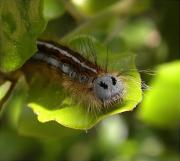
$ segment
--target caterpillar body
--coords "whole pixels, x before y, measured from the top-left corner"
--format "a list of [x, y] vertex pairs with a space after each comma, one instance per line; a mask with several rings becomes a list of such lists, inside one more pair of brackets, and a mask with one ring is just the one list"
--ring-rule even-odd
[[123, 97], [125, 90], [125, 85], [123, 80], [117, 73], [113, 72], [109, 72], [102, 67], [98, 66], [96, 62], [92, 62], [84, 57], [79, 53], [69, 48], [57, 43], [50, 41], [38, 40], [37, 43], [38, 50], [31, 59], [37, 61], [47, 64], [49, 66], [50, 66], [60, 74], [62, 79], [62, 83], [63, 87], [71, 93], [73, 97], [78, 98], [82, 103], [87, 104], [89, 107], [94, 108], [108, 107], [113, 105], [121, 101]]

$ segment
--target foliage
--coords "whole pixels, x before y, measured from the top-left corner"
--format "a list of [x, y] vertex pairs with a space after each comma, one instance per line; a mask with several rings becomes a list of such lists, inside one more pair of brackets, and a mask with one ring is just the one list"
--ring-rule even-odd
[[[146, 94], [143, 101], [141, 110], [139, 112], [139, 117], [145, 121], [146, 122], [155, 126], [167, 128], [172, 128], [179, 127], [180, 119], [180, 104], [178, 104], [179, 98], [180, 85], [179, 81], [180, 75], [180, 61], [175, 61], [177, 62], [172, 62], [168, 64], [164, 64], [158, 67], [157, 72], [157, 74], [152, 81], [151, 86], [149, 90]], [[158, 101], [160, 97], [164, 101]]]
[[[42, 122], [55, 121], [65, 126], [77, 129], [88, 129], [93, 126], [99, 121], [105, 117], [113, 114], [120, 113], [126, 111], [132, 110], [141, 100], [141, 86], [139, 74], [137, 72], [134, 63], [134, 55], [124, 51], [122, 55], [118, 50], [115, 52], [108, 51], [109, 53], [108, 61], [112, 64], [114, 62], [119, 64], [115, 66], [110, 65], [118, 72], [124, 72], [126, 77], [125, 81], [125, 85], [126, 91], [122, 102], [114, 108], [105, 110], [101, 110], [99, 113], [97, 109], [88, 112], [88, 105], [84, 106], [76, 104], [71, 100], [69, 96], [65, 96], [66, 91], [63, 91], [63, 88], [55, 80], [48, 85], [46, 85], [49, 79], [32, 73], [33, 81], [29, 86], [29, 90], [24, 92], [28, 93], [27, 99], [23, 105], [26, 104], [33, 109], [34, 113], [38, 115], [38, 120]], [[23, 65], [29, 55], [33, 55], [28, 52], [23, 51], [23, 55], [28, 55], [24, 59], [21, 53], [12, 50], [11, 55], [7, 55], [5, 51], [3, 53], [3, 58], [13, 59], [13, 55], [22, 59], [21, 63], [16, 62], [18, 58], [13, 60], [9, 62], [2, 59], [2, 63], [7, 65], [6, 71], [14, 69], [8, 68], [8, 63], [15, 64], [20, 64], [14, 67], [15, 70], [18, 67]], [[94, 50], [96, 50], [98, 63], [102, 65], [106, 62], [107, 48], [97, 41], [97, 40], [93, 42], [94, 46]], [[78, 38], [75, 38], [76, 35], [81, 33], [81, 31], [71, 36], [68, 36], [64, 39], [61, 40], [65, 43], [69, 43], [72, 47], [75, 42], [77, 47], [78, 46], [82, 45], [82, 41], [85, 43], [89, 40], [89, 41], [93, 41], [90, 35], [89, 38], [85, 36], [78, 36]], [[44, 12], [48, 14], [48, 13], [55, 17], [62, 14], [64, 11], [64, 7], [60, 8], [58, 13], [52, 13], [51, 7], [55, 10], [57, 1], [51, 1], [52, 6], [49, 1], [45, 1]], [[25, 14], [31, 17], [30, 12], [24, 10], [24, 8], [18, 9]], [[34, 2], [29, 3], [18, 3], [14, 6], [23, 5], [31, 5]], [[7, 50], [12, 49], [12, 46], [6, 46], [2, 49]], [[30, 46], [25, 46], [28, 51], [33, 51], [32, 47]], [[42, 19], [38, 24], [43, 27], [44, 21]], [[14, 33], [16, 34], [22, 31], [15, 28]], [[31, 43], [35, 43], [33, 39], [29, 39], [27, 44]], [[36, 13], [41, 13], [41, 4], [39, 1], [39, 11]], [[27, 23], [34, 23], [31, 19], [27, 18]], [[82, 49], [78, 51], [81, 53], [81, 50], [86, 50], [87, 52], [91, 52], [90, 49]], [[10, 104], [17, 104], [16, 101], [12, 99]], [[16, 40], [20, 42], [22, 41], [19, 37], [15, 36]], [[5, 9], [1, 11], [2, 15], [7, 12]], [[36, 15], [33, 13], [36, 17], [41, 18], [41, 14]], [[32, 28], [38, 28], [35, 26], [30, 26], [26, 26]], [[7, 6], [8, 10], [9, 5], [5, 3], [4, 6]], [[8, 23], [10, 27], [13, 28], [12, 24]], [[21, 20], [24, 21], [24, 17], [20, 17]], [[21, 95], [17, 100], [18, 102], [21, 98]], [[47, 14], [45, 14], [46, 18], [49, 19]], [[51, 9], [47, 11], [47, 6]], [[18, 45], [17, 47], [18, 51], [20, 49]], [[17, 97], [17, 93], [13, 94]], [[86, 45], [82, 48], [87, 48]], [[20, 24], [19, 21], [15, 23]], [[112, 43], [109, 44], [110, 48]], [[124, 63], [125, 60], [128, 63]], [[96, 27], [93, 31], [97, 29]], [[46, 87], [44, 90], [44, 85]], [[31, 10], [31, 7], [28, 8]], [[73, 39], [73, 42], [70, 40]], [[4, 67], [1, 68], [4, 70]], [[37, 35], [37, 31], [35, 34]], [[2, 35], [6, 35], [5, 33]], [[3, 27], [6, 28], [6, 26]]]
[[[179, 102], [179, 29], [179, 1], [156, 0], [114, 0], [110, 1], [106, 0], [102, 2], [95, 0], [32, 0], [28, 1], [12, 0], [0, 0], [0, 103], [5, 99], [6, 93], [9, 97], [4, 104], [0, 114], [0, 160], [6, 161], [11, 160], [55, 160], [83, 161], [87, 160], [136, 161], [177, 161], [180, 159], [179, 150], [179, 117], [180, 113]], [[35, 42], [37, 38], [50, 39], [66, 45], [84, 54], [84, 51], [88, 52], [89, 49], [80, 47], [88, 39], [92, 39], [98, 58], [98, 64], [103, 66], [108, 52], [109, 60], [108, 69], [122, 73], [127, 79], [127, 92], [122, 104], [117, 105], [114, 109], [105, 110], [101, 113], [87, 113], [86, 107], [79, 107], [76, 103], [75, 106], [69, 96], [59, 84], [58, 81], [52, 81], [37, 72], [21, 74], [9, 96], [8, 92], [13, 85], [11, 76], [16, 76], [16, 71], [20, 72], [24, 63], [37, 51]], [[141, 86], [141, 80], [143, 89], [144, 87], [142, 103], [138, 104], [141, 100], [142, 95]], [[139, 74], [135, 66], [138, 68], [141, 75], [141, 79]], [[119, 113], [130, 110], [132, 112]]]
[[36, 47], [35, 42], [38, 36], [42, 31], [44, 29], [45, 23], [41, 10], [42, 10], [42, 3], [40, 0], [24, 1], [25, 2], [9, 0], [7, 1], [0, 1], [0, 23], [1, 27], [0, 32], [0, 45], [1, 43], [0, 52], [0, 65], [1, 71], [7, 71], [5, 72], [13, 71], [20, 67], [24, 64], [26, 60], [30, 58], [36, 50]]

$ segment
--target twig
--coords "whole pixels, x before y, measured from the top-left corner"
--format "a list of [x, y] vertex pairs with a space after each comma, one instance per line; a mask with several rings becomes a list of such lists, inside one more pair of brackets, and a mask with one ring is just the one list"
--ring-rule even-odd
[[10, 87], [4, 97], [1, 99], [0, 104], [0, 109], [2, 108], [3, 104], [7, 101], [11, 94], [17, 82], [17, 80], [18, 80], [21, 73], [19, 71], [15, 71], [15, 72], [8, 74], [7, 74], [0, 72], [0, 80], [3, 82], [8, 81], [12, 82], [11, 83]]

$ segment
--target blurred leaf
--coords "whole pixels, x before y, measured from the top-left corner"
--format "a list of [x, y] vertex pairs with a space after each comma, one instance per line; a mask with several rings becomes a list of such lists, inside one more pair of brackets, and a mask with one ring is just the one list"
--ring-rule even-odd
[[14, 131], [12, 129], [1, 127], [0, 130], [0, 160], [3, 161], [23, 160], [25, 159], [23, 158], [29, 158], [31, 155], [31, 159], [29, 160], [36, 160], [33, 158], [37, 157], [37, 152], [39, 152], [41, 147], [40, 148], [40, 144], [37, 143], [37, 140], [34, 140], [30, 138], [27, 138], [20, 136]]
[[50, 122], [42, 123], [38, 121], [36, 116], [32, 111], [32, 110], [26, 107], [24, 108], [23, 109], [20, 118], [19, 117], [18, 131], [21, 135], [28, 136], [32, 137], [41, 138], [63, 139], [66, 137], [76, 136], [81, 133], [79, 131], [67, 128], [64, 127], [60, 125], [55, 122]]
[[25, 81], [24, 77], [21, 77], [18, 81], [10, 96], [7, 101], [3, 106], [2, 115], [3, 116], [7, 117], [7, 119], [9, 122], [11, 126], [16, 127], [18, 125], [19, 117], [21, 113], [22, 108], [25, 106], [26, 102], [26, 100], [28, 92], [28, 87]]
[[62, 1], [63, 0], [44, 0], [44, 8], [43, 13], [46, 20], [54, 19], [62, 15], [65, 11], [64, 5]]
[[[78, 134], [78, 132], [74, 130], [66, 128], [60, 125], [59, 125], [55, 122], [40, 123], [37, 119], [35, 114], [26, 105], [26, 99], [28, 95], [28, 87], [24, 79], [24, 77], [21, 77], [18, 81], [15, 88], [12, 93], [6, 104], [4, 105], [2, 113], [7, 119], [10, 125], [11, 126], [17, 129], [19, 133], [25, 136], [28, 136], [40, 138], [63, 138], [69, 136], [74, 136]], [[51, 100], [50, 103], [52, 106], [54, 100], [52, 98], [52, 102]], [[45, 93], [47, 94], [45, 98], [48, 97], [49, 93]], [[53, 88], [52, 92], [56, 92]], [[45, 103], [45, 100], [41, 101]], [[42, 89], [39, 91], [43, 92]], [[36, 94], [35, 97], [37, 96]], [[58, 97], [59, 99], [59, 94]]]
[[141, 47], [146, 45], [147, 43], [148, 38], [150, 34], [154, 30], [154, 26], [152, 22], [148, 20], [144, 19], [140, 20], [133, 21], [125, 26], [124, 27], [120, 34], [122, 38], [130, 48], [137, 49]]
[[99, 126], [97, 130], [98, 130], [98, 143], [100, 147], [99, 147], [100, 149], [105, 151], [108, 152], [112, 151], [113, 152], [116, 148], [121, 146], [126, 140], [127, 139], [128, 131], [127, 126], [124, 121], [119, 115], [115, 115], [103, 120]]
[[168, 45], [169, 56], [169, 60], [173, 60], [179, 58], [180, 48], [179, 43], [180, 45], [180, 38], [179, 40], [180, 30], [180, 22], [179, 24], [180, 16], [179, 12], [180, 10], [180, 5], [178, 0], [169, 1], [167, 0], [157, 0], [159, 1], [154, 0], [151, 2], [153, 2], [155, 10], [156, 15], [158, 15], [157, 27], [158, 27], [163, 39], [164, 40], [165, 40]]
[[41, 38], [52, 40], [54, 40], [58, 39], [63, 36], [67, 33], [72, 31], [77, 25], [74, 19], [68, 14], [63, 14], [63, 15], [55, 19], [53, 19], [50, 21], [48, 23], [45, 30], [41, 36]]
[[110, 0], [104, 0], [103, 3], [101, 1], [93, 0], [72, 0], [72, 3], [83, 13], [88, 16], [92, 16], [105, 9], [112, 5], [116, 2], [118, 2], [118, 0], [114, 0], [108, 1]]
[[137, 157], [138, 151], [140, 147], [139, 142], [135, 139], [129, 139], [123, 144], [122, 145], [119, 149], [119, 153], [118, 160], [128, 160], [126, 161], [136, 160], [133, 158]]
[[149, 10], [151, 6], [152, 8], [152, 1], [150, 0], [140, 0], [136, 1], [136, 2], [133, 8], [133, 13], [136, 14], [144, 12], [148, 10], [148, 8]]
[[180, 61], [175, 61], [177, 62], [173, 62], [159, 66], [157, 69], [157, 74], [152, 81], [150, 85], [150, 90], [148, 91], [147, 92], [145, 96], [138, 114], [139, 118], [145, 122], [151, 125], [163, 128], [178, 127], [180, 126], [180, 104], [179, 100], [180, 96]]
[[36, 44], [35, 42], [38, 36], [43, 30], [46, 24], [43, 18], [42, 13], [42, 1], [40, 0], [22, 1], [6, 0], [7, 1], [3, 0], [4, 1], [0, 1], [0, 69], [3, 71], [7, 72], [15, 70], [23, 65], [25, 61], [31, 57], [35, 51], [36, 49]]
[[[122, 102], [114, 107], [115, 108], [111, 108], [104, 110], [98, 111], [88, 111], [87, 107], [85, 107], [76, 103], [67, 95], [63, 88], [58, 81], [52, 80], [54, 81], [48, 81], [43, 77], [38, 74], [35, 76], [31, 85], [30, 93], [28, 101], [28, 106], [30, 106], [37, 115], [40, 122], [55, 121], [67, 127], [78, 129], [88, 129], [95, 125], [99, 121], [108, 116], [126, 111], [132, 110], [141, 100], [141, 94], [142, 96], [141, 87], [141, 81], [138, 73], [134, 65], [134, 57], [132, 54], [131, 56], [124, 54], [123, 56], [119, 53], [109, 53], [109, 64], [113, 64], [112, 60], [116, 60], [117, 64], [113, 67], [113, 65], [109, 65], [116, 71], [123, 72], [122, 75], [124, 78], [125, 87], [126, 91]], [[105, 63], [106, 58], [107, 54], [106, 55], [107, 50], [106, 47], [102, 46], [99, 42], [92, 38], [90, 39], [93, 41], [94, 47], [97, 51], [98, 63], [102, 65]], [[79, 40], [85, 37], [80, 37], [72, 39], [74, 43], [83, 42]], [[124, 72], [123, 69], [127, 69]], [[83, 47], [86, 48], [85, 44]], [[73, 46], [71, 42], [71, 46]]]
[[114, 37], [109, 41], [108, 42], [108, 49], [113, 52], [116, 53], [121, 52], [119, 53], [123, 53], [126, 52], [128, 47], [124, 39], [122, 39], [119, 35]]

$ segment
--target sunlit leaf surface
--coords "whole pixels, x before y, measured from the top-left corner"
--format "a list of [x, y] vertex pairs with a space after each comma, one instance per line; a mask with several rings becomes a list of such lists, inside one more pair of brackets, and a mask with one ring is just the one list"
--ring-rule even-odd
[[[142, 103], [141, 108], [139, 108], [139, 118], [148, 124], [152, 125], [153, 126], [164, 128], [170, 128], [179, 127], [180, 123], [180, 101], [179, 103], [180, 95], [180, 61], [175, 61], [177, 62], [173, 62], [162, 65], [157, 68], [157, 74], [154, 78], [151, 83], [150, 88], [145, 95], [144, 101]], [[160, 98], [163, 101], [159, 101]]]
[[[68, 127], [78, 129], [88, 129], [92, 127], [96, 123], [105, 117], [115, 114], [123, 112], [132, 110], [141, 100], [142, 95], [141, 86], [141, 82], [139, 74], [136, 69], [134, 65], [134, 55], [126, 53], [122, 55], [119, 53], [111, 53], [109, 50], [109, 58], [108, 56], [110, 66], [109, 68], [121, 73], [122, 71], [122, 75], [126, 79], [124, 80], [125, 88], [125, 93], [123, 97], [123, 101], [115, 106], [107, 109], [103, 109], [100, 111], [97, 109], [88, 112], [88, 104], [85, 106], [75, 103], [69, 96], [65, 94], [66, 92], [60, 84], [56, 81], [47, 81], [43, 76], [43, 79], [40, 75], [36, 75], [31, 85], [29, 98], [28, 102], [28, 106], [32, 108], [37, 115], [39, 121], [43, 122], [52, 121], [56, 121], [61, 124]], [[107, 51], [106, 47], [102, 46], [98, 41], [94, 41], [93, 44], [97, 54], [98, 64], [104, 64], [107, 56]], [[76, 41], [76, 46], [79, 40], [83, 38], [81, 37], [72, 40], [71, 47]]]

